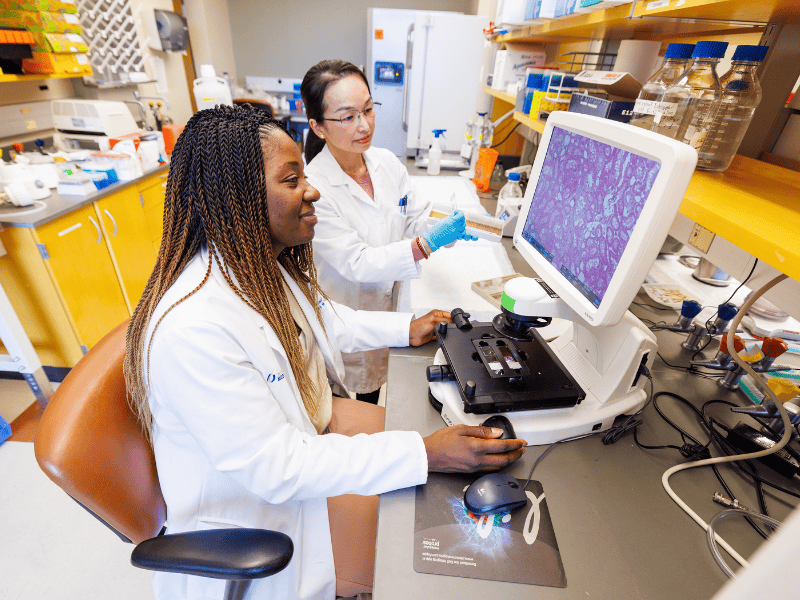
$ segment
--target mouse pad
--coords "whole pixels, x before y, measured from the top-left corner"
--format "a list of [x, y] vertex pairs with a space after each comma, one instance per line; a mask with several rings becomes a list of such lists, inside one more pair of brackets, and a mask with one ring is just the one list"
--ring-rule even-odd
[[[476, 475], [430, 473], [427, 484], [416, 487], [414, 558], [414, 568], [417, 572], [556, 587], [566, 587], [566, 579], [555, 535], [540, 481], [531, 480], [527, 488], [528, 505], [512, 512], [486, 516], [475, 516], [464, 507], [463, 500], [465, 489], [477, 479]], [[521, 486], [526, 483], [518, 480]]]

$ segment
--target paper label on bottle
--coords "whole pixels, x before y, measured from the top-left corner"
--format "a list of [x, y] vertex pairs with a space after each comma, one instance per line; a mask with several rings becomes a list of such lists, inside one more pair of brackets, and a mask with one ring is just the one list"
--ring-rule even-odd
[[678, 107], [677, 103], [662, 102], [651, 100], [637, 99], [634, 108], [633, 112], [637, 114], [643, 114], [659, 116], [666, 116], [671, 117], [675, 115]]

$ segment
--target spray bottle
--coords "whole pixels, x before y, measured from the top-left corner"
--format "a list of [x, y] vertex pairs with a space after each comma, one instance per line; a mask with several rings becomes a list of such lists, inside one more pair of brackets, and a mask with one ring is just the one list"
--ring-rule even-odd
[[427, 170], [428, 175], [438, 175], [440, 171], [440, 164], [442, 152], [438, 139], [440, 135], [443, 137], [444, 129], [437, 129], [432, 130], [435, 136], [428, 155], [429, 160]]

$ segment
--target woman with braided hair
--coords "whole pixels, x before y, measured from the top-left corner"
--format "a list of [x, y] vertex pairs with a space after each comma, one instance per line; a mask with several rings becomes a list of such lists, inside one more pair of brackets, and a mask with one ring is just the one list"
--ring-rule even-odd
[[[423, 439], [417, 432], [383, 431], [383, 408], [332, 396], [329, 381], [340, 383], [344, 371], [340, 352], [427, 342], [443, 312], [412, 320], [410, 315], [353, 310], [330, 302], [317, 283], [311, 248], [319, 193], [305, 180], [302, 160], [296, 145], [276, 121], [249, 107], [219, 107], [194, 114], [175, 146], [167, 186], [163, 235], [156, 266], [128, 327], [125, 374], [131, 400], [153, 444], [170, 533], [225, 527], [250, 527], [281, 531], [290, 536], [296, 549], [290, 565], [279, 574], [253, 582], [247, 598], [280, 599], [325, 599], [371, 591], [378, 493], [425, 483], [429, 471], [497, 470], [522, 455], [523, 440], [498, 440], [501, 430], [461, 426], [445, 428]], [[153, 584], [159, 600], [222, 598], [224, 581], [157, 572]]]

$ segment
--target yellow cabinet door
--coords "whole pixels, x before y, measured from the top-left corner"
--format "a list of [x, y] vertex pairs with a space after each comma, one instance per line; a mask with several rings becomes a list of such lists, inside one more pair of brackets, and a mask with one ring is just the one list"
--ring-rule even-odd
[[112, 329], [130, 316], [118, 281], [113, 262], [103, 238], [94, 207], [90, 204], [35, 229], [38, 240], [44, 247], [41, 251], [45, 257], [45, 262], [68, 312], [71, 317], [82, 345], [90, 348]]
[[152, 177], [139, 184], [139, 192], [143, 207], [148, 230], [157, 254], [161, 242], [163, 231], [163, 216], [166, 188], [167, 171], [163, 173]]
[[138, 303], [155, 264], [156, 256], [146, 222], [138, 191], [134, 185], [96, 201], [97, 213], [112, 255], [115, 260], [123, 288], [132, 309]]

